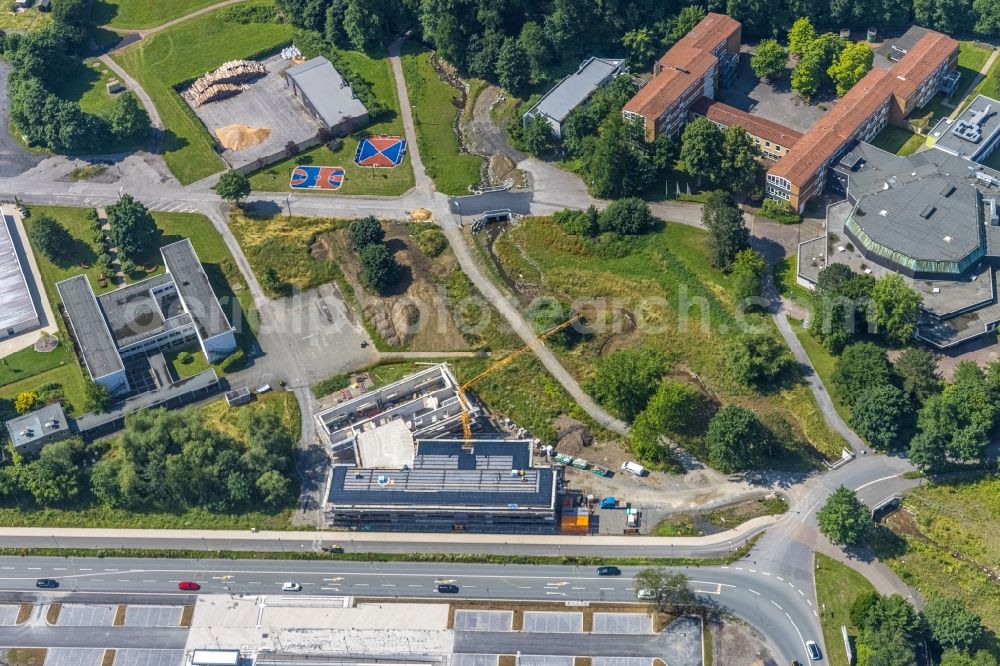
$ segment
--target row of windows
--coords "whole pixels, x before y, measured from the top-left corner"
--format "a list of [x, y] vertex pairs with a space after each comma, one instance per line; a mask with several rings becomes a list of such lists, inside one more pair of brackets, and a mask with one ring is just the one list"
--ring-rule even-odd
[[766, 193], [770, 196], [781, 199], [786, 200], [790, 200], [790, 194], [787, 192], [778, 188], [769, 185], [766, 189]]

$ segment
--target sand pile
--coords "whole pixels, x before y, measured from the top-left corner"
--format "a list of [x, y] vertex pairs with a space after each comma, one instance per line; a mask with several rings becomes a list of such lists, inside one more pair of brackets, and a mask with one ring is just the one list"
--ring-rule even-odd
[[239, 124], [232, 124], [216, 130], [216, 135], [219, 141], [226, 149], [234, 151], [242, 150], [265, 141], [269, 137], [271, 132], [271, 128], [252, 128], [248, 126]]
[[423, 208], [419, 208], [410, 212], [410, 216], [413, 220], [418, 221], [426, 221], [432, 219], [432, 213], [428, 210]]

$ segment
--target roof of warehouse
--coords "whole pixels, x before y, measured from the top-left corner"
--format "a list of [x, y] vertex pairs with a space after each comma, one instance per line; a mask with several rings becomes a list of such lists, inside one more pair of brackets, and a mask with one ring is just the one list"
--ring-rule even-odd
[[13, 219], [5, 215], [0, 226], [0, 329], [12, 328], [24, 322], [37, 319], [38, 315], [28, 285], [13, 239]]
[[364, 105], [355, 95], [350, 85], [327, 58], [319, 56], [285, 70], [285, 75], [291, 78], [307, 97], [310, 104], [329, 126], [335, 127], [345, 118], [358, 118], [368, 113]]
[[576, 72], [567, 76], [545, 94], [529, 112], [538, 112], [561, 123], [570, 112], [584, 102], [611, 75], [620, 69], [624, 61], [592, 57], [582, 63]]

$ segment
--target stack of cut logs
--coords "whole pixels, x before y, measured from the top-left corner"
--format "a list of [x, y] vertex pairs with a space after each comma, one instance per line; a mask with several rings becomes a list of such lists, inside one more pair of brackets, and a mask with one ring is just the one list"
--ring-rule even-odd
[[259, 62], [243, 60], [233, 60], [225, 63], [212, 72], [208, 73], [196, 80], [186, 93], [189, 100], [196, 106], [231, 97], [248, 88], [249, 82], [266, 74], [266, 67]]

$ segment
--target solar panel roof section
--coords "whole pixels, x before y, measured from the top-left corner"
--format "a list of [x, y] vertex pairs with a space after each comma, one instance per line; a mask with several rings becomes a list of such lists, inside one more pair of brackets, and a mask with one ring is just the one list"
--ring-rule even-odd
[[124, 367], [114, 340], [108, 327], [86, 275], [79, 275], [56, 284], [57, 288], [82, 356], [92, 378], [96, 379], [121, 371]]
[[620, 70], [623, 61], [593, 57], [582, 63], [576, 72], [566, 77], [544, 95], [533, 110], [562, 123], [570, 112], [585, 101], [608, 77]]
[[3, 222], [0, 226], [0, 329], [6, 329], [37, 318], [38, 314], [29, 290], [26, 277], [13, 241], [13, 221], [9, 216], [3, 215]]
[[197, 256], [189, 239], [184, 239], [161, 248], [161, 253], [168, 271], [173, 277], [178, 293], [185, 308], [192, 317], [202, 340], [208, 339], [232, 330], [231, 326], [217, 299], [206, 274]]

